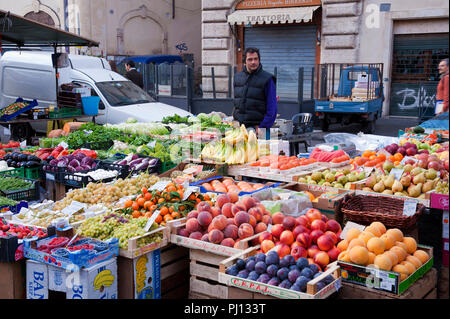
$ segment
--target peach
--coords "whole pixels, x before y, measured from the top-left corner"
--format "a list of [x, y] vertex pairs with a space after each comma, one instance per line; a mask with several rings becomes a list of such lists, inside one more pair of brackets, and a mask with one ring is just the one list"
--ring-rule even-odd
[[227, 218], [223, 215], [219, 215], [215, 217], [214, 217], [211, 223], [212, 226], [213, 224], [213, 228], [221, 231], [222, 230], [228, 225]]
[[375, 237], [371, 238], [370, 238], [367, 243], [367, 247], [369, 251], [374, 253], [374, 254], [378, 255], [382, 254], [385, 250], [385, 246], [384, 242], [381, 238]]
[[317, 239], [324, 234], [323, 231], [319, 230], [314, 230], [310, 233], [312, 240], [313, 243], [317, 243]]
[[272, 235], [277, 238], [280, 238], [281, 233], [285, 230], [283, 226], [281, 225], [283, 224], [276, 224], [272, 226], [271, 231]]
[[240, 225], [238, 231], [238, 237], [241, 239], [253, 236], [254, 235], [254, 231], [253, 227], [249, 224], [248, 223], [244, 223]]
[[227, 203], [231, 203], [231, 201], [230, 197], [226, 194], [221, 194], [217, 196], [216, 201], [216, 205], [220, 208], [221, 208]]
[[319, 219], [318, 219], [311, 221], [311, 229], [312, 231], [317, 230], [322, 230], [320, 231], [325, 232], [327, 227], [326, 224], [326, 223]]
[[255, 217], [251, 215], [249, 215], [249, 222], [248, 222], [254, 229], [256, 226], [257, 222]]
[[356, 238], [352, 240], [349, 244], [347, 249], [350, 250], [354, 247], [357, 246], [366, 247], [364, 241], [360, 240], [362, 239]]
[[314, 262], [318, 264], [319, 266], [323, 268], [329, 264], [330, 260], [329, 256], [326, 252], [322, 251], [316, 253], [313, 258]]
[[263, 215], [262, 218], [262, 222], [266, 224], [267, 225], [273, 224], [272, 223], [272, 216], [271, 218], [270, 214], [266, 215]]
[[273, 241], [273, 237], [272, 234], [267, 231], [265, 231], [261, 233], [258, 238], [259, 238], [259, 243], [261, 243], [265, 240], [268, 240]]
[[283, 213], [279, 212], [275, 212], [272, 216], [272, 222], [274, 225], [278, 224], [282, 224], [285, 217], [285, 215]]
[[265, 223], [261, 222], [257, 224], [255, 228], [255, 233], [259, 233], [263, 232], [267, 230], [267, 225]]
[[305, 215], [309, 220], [312, 224], [312, 221], [317, 220], [321, 220], [322, 216], [321, 212], [319, 210], [312, 208], [310, 210], [309, 208]]
[[405, 280], [408, 276], [408, 270], [404, 265], [398, 264], [392, 268], [392, 271], [396, 272], [400, 274], [400, 281], [401, 281]]
[[283, 220], [283, 227], [287, 230], [293, 231], [292, 230], [294, 229], [296, 222], [295, 218], [291, 216], [286, 216]]
[[294, 238], [293, 233], [289, 230], [285, 230], [281, 233], [280, 238], [280, 242], [284, 244], [290, 245], [294, 242]]
[[235, 240], [235, 244], [234, 244], [233, 248], [240, 249], [241, 249], [240, 245], [241, 246], [240, 240], [239, 238]]
[[193, 218], [197, 218], [199, 213], [197, 210], [193, 210], [187, 214], [187, 219]]
[[413, 254], [417, 249], [417, 243], [415, 239], [411, 237], [404, 237], [403, 239], [403, 243], [405, 244], [407, 248], [407, 252], [410, 254]]
[[238, 238], [238, 228], [236, 225], [232, 224], [228, 225], [227, 225], [223, 231], [225, 239], [226, 238], [231, 238], [234, 240]]
[[395, 246], [397, 246], [402, 247], [407, 253], [408, 251], [408, 247], [403, 241], [401, 242], [397, 242], [399, 241], [395, 242]]
[[326, 235], [330, 236], [333, 240], [335, 246], [337, 244], [339, 240], [336, 234], [337, 233], [335, 233], [331, 231], [326, 231], [325, 234]]
[[291, 251], [290, 253], [294, 258], [297, 261], [299, 258], [304, 257], [306, 258], [307, 257], [307, 253], [306, 249], [299, 245], [294, 246], [293, 244], [291, 247]]
[[189, 238], [199, 240], [201, 240], [203, 235], [202, 234], [201, 232], [197, 231], [193, 232], [189, 235]]
[[233, 239], [231, 238], [225, 238], [225, 240], [224, 238], [220, 244], [223, 246], [232, 247], [233, 247], [235, 243]]
[[322, 214], [321, 216], [321, 220], [325, 222], [326, 224], [328, 221], [328, 217], [326, 215]]
[[332, 232], [337, 233], [341, 231], [341, 227], [339, 223], [335, 220], [331, 219], [326, 222], [327, 230]]
[[197, 207], [196, 207], [199, 212], [202, 211], [206, 211], [211, 212], [211, 207], [209, 203], [204, 201], [202, 201], [198, 203]]
[[211, 214], [213, 218], [219, 215], [221, 215], [221, 210], [217, 207], [213, 206], [215, 207], [211, 207]]
[[265, 239], [267, 240], [263, 240], [261, 244], [261, 248], [262, 252], [266, 253], [274, 247], [275, 247], [275, 245], [273, 241], [269, 240]]
[[368, 240], [375, 237], [371, 232], [367, 231], [364, 231], [360, 233], [358, 237], [360, 239], [367, 245]]
[[359, 265], [363, 265], [365, 266], [369, 260], [369, 256], [368, 251], [365, 247], [358, 246], [352, 247], [349, 252], [349, 257], [351, 261], [352, 262]]
[[278, 254], [280, 258], [284, 258], [283, 257], [290, 254], [290, 247], [288, 245], [280, 243], [281, 244], [276, 245], [275, 248], [275, 249]]
[[224, 236], [223, 232], [217, 229], [214, 229], [208, 234], [209, 242], [216, 244], [217, 244], [221, 243], [224, 238]]
[[337, 247], [334, 247], [327, 252], [329, 256], [330, 260], [330, 262], [333, 262], [338, 259], [338, 257], [341, 252]]
[[301, 225], [309, 229], [311, 223], [308, 218], [304, 215], [300, 216], [296, 218], [296, 223], [297, 225]]
[[255, 201], [254, 200], [251, 196], [244, 196], [241, 201], [246, 208], [246, 212], [247, 211], [256, 205]]
[[304, 232], [305, 233], [301, 233], [296, 237], [296, 241], [299, 242], [300, 245], [306, 249], [308, 249], [311, 245], [312, 241], [312, 237], [308, 233]]
[[222, 206], [221, 211], [221, 213], [228, 218], [231, 218], [235, 216], [232, 214], [232, 210], [233, 204], [231, 203], [226, 203]]
[[234, 217], [235, 223], [239, 226], [244, 223], [249, 223], [250, 219], [250, 215], [248, 213], [244, 211], [239, 211], [241, 212], [237, 212]]
[[413, 263], [409, 262], [405, 260], [406, 261], [401, 262], [400, 264], [406, 267], [408, 271], [408, 273], [409, 275], [413, 273], [417, 270]]
[[416, 268], [417, 269], [421, 267], [422, 265], [422, 261], [418, 258], [412, 255], [411, 255], [407, 257], [406, 260], [407, 261], [413, 264]]
[[189, 237], [190, 233], [189, 232], [186, 228], [179, 228], [177, 231], [177, 235], [185, 237]]
[[305, 232], [309, 234], [310, 232], [310, 230], [304, 226], [302, 225], [297, 225], [293, 230], [293, 234], [296, 239], [297, 237], [300, 233], [304, 233]]
[[234, 218], [227, 218], [227, 224], [230, 225], [236, 225], [237, 226], [235, 223]]
[[344, 251], [347, 250], [349, 244], [347, 240], [345, 239], [341, 240], [338, 244], [337, 247], [340, 251]]
[[263, 213], [261, 211], [258, 207], [253, 207], [248, 210], [248, 214], [254, 217], [255, 217], [256, 221], [258, 222], [262, 221], [263, 217]]
[[203, 227], [208, 227], [211, 222], [213, 218], [210, 212], [205, 211], [201, 211], [198, 215], [197, 219], [200, 226], [201, 225]]
[[307, 249], [308, 255], [310, 258], [314, 258], [315, 254], [316, 254], [321, 251], [317, 245], [312, 245]]
[[334, 246], [334, 242], [331, 236], [324, 234], [317, 239], [317, 245], [319, 248], [320, 249], [324, 251], [327, 251], [333, 248]]
[[246, 212], [246, 208], [242, 204], [236, 203], [237, 204], [233, 204], [232, 211], [232, 215], [235, 216], [238, 212], [242, 211]]
[[206, 234], [203, 234], [201, 240], [204, 241], [209, 242], [209, 237], [208, 233], [204, 233]]
[[374, 264], [375, 259], [376, 255], [372, 252], [369, 252], [369, 259], [367, 263], [368, 263], [368, 265]]
[[215, 230], [214, 225], [215, 224], [211, 223], [210, 224], [208, 227], [206, 232], [208, 233], [212, 231], [214, 228]]
[[235, 203], [238, 202], [239, 198], [238, 194], [235, 192], [228, 192], [227, 195], [229, 196], [230, 200], [231, 203]]
[[196, 232], [200, 230], [200, 225], [197, 219], [195, 218], [191, 218], [186, 221], [186, 230], [190, 233]]
[[340, 261], [347, 262], [351, 262], [350, 257], [349, 259], [348, 251], [344, 251], [339, 254], [338, 259]]

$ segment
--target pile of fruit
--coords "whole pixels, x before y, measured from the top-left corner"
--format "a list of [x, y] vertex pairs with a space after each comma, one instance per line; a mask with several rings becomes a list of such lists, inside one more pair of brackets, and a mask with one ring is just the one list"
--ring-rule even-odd
[[230, 247], [238, 248], [239, 241], [265, 231], [271, 222], [271, 218], [270, 214], [258, 200], [249, 196], [245, 196], [240, 200], [236, 194], [221, 194], [217, 198], [214, 206], [207, 202], [202, 201], [197, 205], [196, 210], [191, 211], [187, 216], [185, 227], [178, 229], [178, 235]]
[[31, 103], [23, 102], [15, 102], [1, 109], [0, 110], [0, 117], [6, 115], [11, 115], [29, 106], [30, 104]]
[[362, 231], [356, 228], [349, 229], [345, 237], [337, 246], [341, 251], [338, 257], [338, 260], [364, 266], [400, 273], [402, 282], [431, 258], [425, 250], [417, 249], [417, 244], [415, 238], [404, 236], [402, 231], [396, 228], [387, 229], [381, 222], [373, 222]]
[[154, 190], [150, 191], [145, 187], [141, 189], [141, 194], [137, 196], [134, 200], [130, 199], [125, 202], [121, 212], [127, 215], [131, 215], [133, 218], [150, 217], [157, 211], [160, 211], [159, 216], [155, 218], [155, 223], [165, 226], [168, 221], [184, 217], [191, 211], [203, 200], [209, 200], [209, 196], [196, 193], [192, 193], [185, 199], [183, 198], [185, 190], [181, 184], [169, 183], [163, 191]]
[[0, 218], [0, 237], [17, 236], [18, 239], [30, 238], [34, 236], [41, 238], [47, 236], [46, 230], [34, 227], [28, 226], [24, 226], [16, 224], [10, 223], [4, 218]]
[[258, 183], [256, 184], [252, 184], [245, 181], [241, 181], [237, 182], [230, 178], [223, 178], [223, 180], [215, 179], [209, 182], [202, 183], [201, 186], [205, 188], [206, 191], [218, 192], [223, 193], [234, 193], [238, 194], [241, 192], [248, 192], [248, 193], [256, 191], [266, 186], [266, 185]]
[[263, 156], [258, 160], [250, 163], [249, 166], [254, 167], [270, 167], [270, 169], [283, 171], [286, 170], [312, 164], [317, 162], [317, 160], [313, 158], [299, 158], [295, 156], [287, 157], [289, 156], [271, 155], [266, 155], [268, 156]]
[[345, 167], [341, 169], [334, 169], [314, 172], [306, 176], [302, 176], [298, 178], [298, 183], [316, 184], [320, 186], [326, 186], [330, 187], [350, 189], [352, 183], [360, 181], [367, 177], [365, 172], [361, 170], [357, 170], [351, 171], [349, 167]]
[[3, 149], [9, 149], [16, 148], [20, 147], [20, 143], [15, 141], [11, 141], [11, 140], [6, 144], [4, 144], [0, 143], [0, 150]]
[[[234, 265], [226, 269], [226, 274], [255, 281], [266, 284], [305, 293], [307, 289], [307, 283], [311, 280], [321, 275], [322, 273], [316, 264], [309, 264], [307, 259], [303, 257], [296, 260], [291, 255], [287, 255], [281, 258], [276, 251], [271, 251], [266, 254], [260, 253], [246, 259], [238, 259]], [[317, 291], [321, 290], [335, 280], [332, 275], [328, 275], [317, 283]]]
[[265, 232], [260, 235], [258, 239], [261, 245], [261, 252], [266, 253], [274, 249], [282, 259], [285, 255], [292, 255], [296, 261], [302, 257], [307, 258], [310, 264], [317, 264], [320, 269], [324, 269], [331, 262], [336, 261], [341, 251], [335, 245], [339, 242], [341, 229], [340, 224], [334, 220], [330, 220], [317, 209], [311, 208], [305, 214], [295, 218], [291, 216], [286, 216], [282, 213], [278, 212], [272, 215], [272, 221], [273, 225], [270, 232]]
[[113, 184], [97, 183], [90, 183], [84, 188], [76, 189], [66, 193], [66, 196], [61, 200], [55, 203], [54, 210], [61, 210], [70, 205], [73, 200], [90, 205], [98, 204], [102, 204], [105, 206], [110, 207], [124, 197], [137, 195], [142, 188], [149, 188], [160, 180], [156, 175], [151, 175], [147, 173], [142, 173], [134, 177], [124, 179], [118, 178]]
[[319, 162], [323, 162], [340, 163], [350, 160], [350, 157], [343, 150], [329, 151], [325, 151], [317, 147], [311, 152], [311, 153], [309, 157], [315, 159]]
[[[128, 249], [128, 240], [135, 237], [142, 236], [147, 233], [144, 228], [147, 224], [148, 218], [132, 218], [128, 215], [122, 214], [118, 211], [110, 212], [110, 213], [89, 218], [84, 221], [77, 230], [80, 235], [101, 240], [106, 240], [113, 237], [118, 238], [119, 242], [119, 248], [124, 249]], [[160, 231], [155, 233], [138, 239], [137, 242], [137, 247], [142, 247], [152, 243], [158, 243], [162, 241], [163, 235]], [[153, 223], [149, 230], [151, 232], [159, 227], [158, 223]]]

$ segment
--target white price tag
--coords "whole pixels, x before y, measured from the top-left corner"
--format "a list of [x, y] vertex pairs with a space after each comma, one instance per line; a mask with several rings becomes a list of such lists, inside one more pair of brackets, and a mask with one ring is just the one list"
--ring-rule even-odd
[[393, 168], [390, 172], [390, 175], [393, 175], [396, 180], [400, 180], [402, 175], [404, 171], [403, 169], [397, 169]]
[[156, 140], [150, 142], [146, 145], [150, 148], [154, 148], [156, 144]]
[[27, 144], [27, 141], [25, 140], [21, 142], [20, 141], [20, 146], [21, 148], [25, 148]]
[[159, 210], [155, 210], [152, 215], [148, 220], [144, 228], [145, 231], [148, 232], [152, 225], [155, 221], [158, 216], [160, 215], [160, 211]]
[[370, 175], [375, 168], [374, 166], [370, 167], [364, 167], [364, 173], [367, 175], [365, 176], [370, 176]]
[[69, 217], [78, 212], [82, 210], [87, 208], [87, 206], [86, 204], [75, 201], [73, 201], [69, 206], [65, 207], [62, 211], [63, 214], [69, 216]]
[[400, 164], [404, 165], [407, 160], [411, 160], [415, 162], [416, 164], [418, 161], [416, 158], [408, 156], [407, 156], [405, 157], [404, 157], [400, 163]]
[[348, 221], [345, 226], [341, 233], [340, 237], [344, 239], [346, 238], [346, 234], [349, 230], [350, 229], [355, 228], [361, 231], [361, 232], [364, 231], [365, 227], [366, 226], [362, 225], [349, 221]]
[[69, 146], [66, 142], [63, 141], [59, 143], [58, 146], [62, 146], [64, 149], [68, 149], [68, 145]]
[[47, 173], [46, 174], [46, 179], [50, 181], [55, 181], [55, 175]]
[[167, 185], [171, 183], [170, 181], [160, 181], [156, 183], [149, 189], [152, 190], [156, 190], [161, 191], [165, 189]]
[[416, 212], [417, 205], [417, 201], [411, 200], [407, 200], [404, 202], [403, 215], [408, 216], [413, 216]]
[[188, 186], [184, 192], [182, 200], [183, 201], [187, 200], [187, 198], [193, 193], [198, 192], [201, 190], [197, 187], [191, 186], [189, 188]]
[[388, 276], [382, 276], [382, 278], [380, 281], [380, 288], [385, 290], [392, 291], [395, 286], [395, 279]]

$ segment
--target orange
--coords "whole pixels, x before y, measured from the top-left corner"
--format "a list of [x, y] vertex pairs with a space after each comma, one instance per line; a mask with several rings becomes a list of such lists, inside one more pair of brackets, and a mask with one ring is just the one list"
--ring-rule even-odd
[[137, 202], [133, 202], [132, 206], [131, 206], [134, 211], [138, 211], [139, 209], [140, 208], [138, 203]]
[[143, 194], [144, 194], [148, 193], [148, 189], [145, 187], [144, 186], [141, 190]]
[[152, 194], [150, 193], [146, 193], [144, 194], [144, 198], [147, 202], [148, 201], [152, 199]]
[[157, 206], [156, 205], [152, 205], [151, 207], [150, 205], [150, 209], [149, 207], [150, 211], [154, 212], [153, 211], [157, 209]]
[[152, 213], [150, 212], [148, 212], [144, 214], [144, 217], [150, 218], [152, 215]]
[[[211, 199], [209, 195], [207, 194], [206, 193], [203, 197], [205, 201], [210, 201]], [[195, 195], [194, 196], [195, 198]]]
[[168, 186], [166, 189], [167, 192], [176, 191], [177, 190], [175, 186]]
[[401, 153], [398, 153], [394, 154], [394, 157], [396, 161], [401, 161], [403, 159], [403, 155]]
[[377, 154], [378, 158], [382, 159], [384, 162], [386, 159], [386, 155], [383, 153], [379, 153]]
[[153, 204], [153, 202], [151, 201], [146, 201], [143, 206], [145, 210], [149, 210], [149, 209]]
[[177, 219], [175, 218], [180, 218], [181, 217], [180, 213], [179, 213], [175, 211], [176, 212], [171, 213], [172, 218]]
[[167, 207], [164, 206], [160, 208], [160, 215], [164, 216], [165, 215], [169, 213], [169, 211]]
[[133, 210], [132, 216], [133, 218], [137, 218], [141, 216], [141, 213], [139, 211], [135, 210], [134, 212]]
[[133, 205], [133, 201], [129, 199], [125, 201], [124, 206], [126, 208], [128, 208], [132, 206]]
[[165, 220], [163, 221], [167, 221], [166, 222], [170, 220], [173, 220], [173, 217], [171, 215], [167, 214], [168, 215], [165, 215], [163, 219]]
[[427, 262], [430, 258], [430, 256], [425, 251], [421, 250], [416, 250], [413, 255], [415, 257], [419, 259], [422, 263], [423, 264]]
[[157, 216], [155, 220], [156, 223], [160, 224], [161, 223], [163, 219], [161, 215], [161, 214]]
[[140, 198], [137, 200], [137, 204], [141, 207], [143, 207], [145, 203], [145, 199], [144, 198]]

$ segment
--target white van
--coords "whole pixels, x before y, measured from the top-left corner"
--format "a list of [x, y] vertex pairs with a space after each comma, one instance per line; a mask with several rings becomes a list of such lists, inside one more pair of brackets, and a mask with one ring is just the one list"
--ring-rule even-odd
[[[91, 89], [91, 95], [100, 96], [99, 113], [103, 114], [96, 117], [96, 124], [115, 124], [125, 122], [128, 118], [133, 117], [139, 122], [161, 121], [164, 117], [174, 115], [187, 116], [192, 114], [179, 108], [158, 102], [136, 85], [119, 74], [112, 71], [107, 60], [102, 58], [69, 54], [70, 67], [58, 69], [60, 75], [58, 84], [69, 83], [79, 83]], [[0, 58], [0, 108], [6, 107], [20, 97], [26, 100], [36, 99], [40, 106], [56, 105], [56, 87], [55, 70], [52, 64], [51, 52], [37, 51], [8, 51]], [[45, 122], [29, 122], [37, 132], [46, 132]]]

